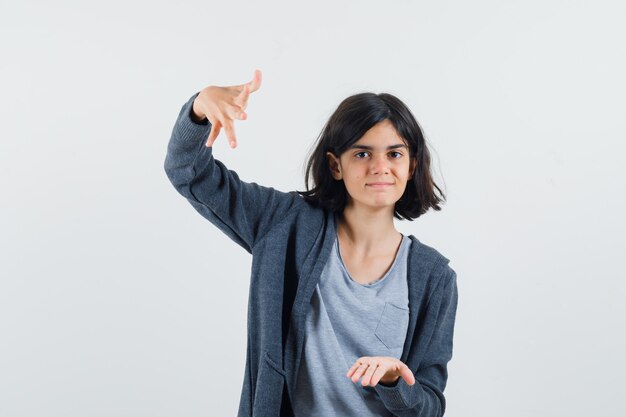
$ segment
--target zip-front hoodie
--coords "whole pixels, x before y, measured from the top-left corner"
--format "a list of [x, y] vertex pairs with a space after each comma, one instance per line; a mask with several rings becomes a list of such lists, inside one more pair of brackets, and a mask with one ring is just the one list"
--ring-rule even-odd
[[[315, 288], [334, 243], [335, 214], [306, 202], [296, 191], [284, 192], [252, 182], [242, 181], [236, 173], [214, 157], [211, 148], [205, 146], [211, 127], [210, 122], [196, 123], [191, 119], [192, 103], [199, 93], [195, 93], [182, 107], [174, 126], [168, 146], [164, 165], [167, 176], [178, 192], [185, 197], [198, 212], [253, 256], [248, 305], [248, 341], [245, 373], [237, 417], [261, 417], [294, 416], [289, 398], [294, 398], [294, 388], [303, 350], [305, 317]], [[407, 276], [409, 295], [409, 324], [400, 360], [414, 372], [416, 383], [409, 386], [401, 377], [393, 387], [377, 384], [374, 388], [387, 409], [397, 416], [433, 417], [444, 416], [446, 402], [443, 392], [447, 382], [447, 364], [452, 359], [454, 326], [458, 298], [456, 273], [449, 265], [449, 260], [434, 249], [410, 235], [412, 242], [408, 260]]]

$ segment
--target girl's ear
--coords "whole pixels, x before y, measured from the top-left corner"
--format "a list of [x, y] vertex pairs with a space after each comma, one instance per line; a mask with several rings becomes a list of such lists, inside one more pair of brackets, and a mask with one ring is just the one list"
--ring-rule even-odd
[[335, 180], [341, 180], [342, 178], [341, 170], [339, 161], [337, 157], [331, 152], [327, 152], [326, 154], [328, 163], [329, 171], [330, 169], [331, 174]]
[[417, 159], [412, 157], [409, 170], [409, 177], [412, 177], [414, 174], [417, 163]]

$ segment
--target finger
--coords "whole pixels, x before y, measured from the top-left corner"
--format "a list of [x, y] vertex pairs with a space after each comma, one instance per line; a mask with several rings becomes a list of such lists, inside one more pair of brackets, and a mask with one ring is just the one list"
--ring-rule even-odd
[[208, 147], [212, 147], [214, 142], [219, 134], [220, 131], [222, 126], [220, 122], [216, 121], [215, 123], [211, 125], [211, 130], [209, 136], [205, 145]]
[[229, 117], [233, 119], [240, 120], [245, 120], [247, 119], [247, 115], [240, 107], [236, 106], [230, 106], [232, 107], [228, 107], [226, 111]]
[[367, 369], [367, 370], [364, 375], [361, 382], [363, 386], [370, 385], [371, 385], [370, 381], [371, 381], [372, 376], [378, 367], [379, 365], [376, 363], [371, 363]]
[[250, 93], [250, 88], [248, 84], [244, 84], [241, 90], [234, 100], [234, 103], [241, 107], [241, 109], [245, 109], [247, 106], [248, 100]]
[[360, 363], [356, 362], [348, 371], [346, 376], [349, 377], [357, 370], [360, 365]]
[[414, 385], [416, 381], [415, 382], [415, 377], [412, 371], [404, 363], [401, 369], [401, 375], [408, 385]]
[[351, 379], [354, 382], [358, 381], [359, 379], [364, 373], [369, 365], [366, 363], [364, 363], [360, 365], [359, 366], [353, 375]]
[[356, 360], [355, 362], [348, 372], [347, 376], [349, 377], [352, 373], [353, 373], [363, 364], [367, 362], [368, 357], [361, 357], [357, 359]]
[[385, 375], [387, 373], [388, 367], [381, 365], [379, 365], [376, 370], [372, 376], [370, 383], [371, 386], [376, 386]]
[[230, 119], [225, 119], [224, 123], [223, 124], [226, 134], [230, 144], [231, 148], [235, 148], [237, 143], [237, 142], [234, 129], [233, 121]]

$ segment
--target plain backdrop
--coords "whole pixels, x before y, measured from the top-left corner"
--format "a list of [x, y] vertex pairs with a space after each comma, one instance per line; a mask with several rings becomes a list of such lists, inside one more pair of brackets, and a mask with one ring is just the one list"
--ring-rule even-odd
[[433, 172], [448, 198], [441, 212], [430, 212], [412, 222], [397, 222], [397, 228], [438, 249], [458, 273], [459, 297], [453, 355], [446, 392], [448, 417], [491, 417], [624, 415], [625, 329], [625, 137], [626, 7], [622, 1], [406, 1], [227, 2], [205, 1], [9, 2], [0, 2], [0, 113], [3, 131], [0, 141], [0, 417], [235, 416], [244, 375], [248, 290], [251, 256], [198, 214], [170, 184], [163, 169], [167, 143], [180, 108], [189, 97], [207, 85], [232, 85], [250, 81], [255, 67], [263, 71], [263, 85], [250, 97], [248, 120], [235, 124], [240, 146], [230, 149], [222, 132], [214, 147], [214, 155], [244, 179], [284, 190], [304, 190], [303, 168], [309, 150], [330, 114], [345, 96], [365, 91], [393, 93], [408, 104], [424, 130], [433, 155]]

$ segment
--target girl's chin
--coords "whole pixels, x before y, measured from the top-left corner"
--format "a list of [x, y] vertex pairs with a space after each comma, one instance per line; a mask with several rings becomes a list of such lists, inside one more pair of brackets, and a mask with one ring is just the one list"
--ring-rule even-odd
[[394, 208], [397, 201], [392, 198], [385, 198], [383, 199], [369, 199], [365, 201], [357, 201], [353, 200], [348, 206], [350, 206], [353, 208], [356, 206], [371, 209], [380, 209], [389, 207]]

